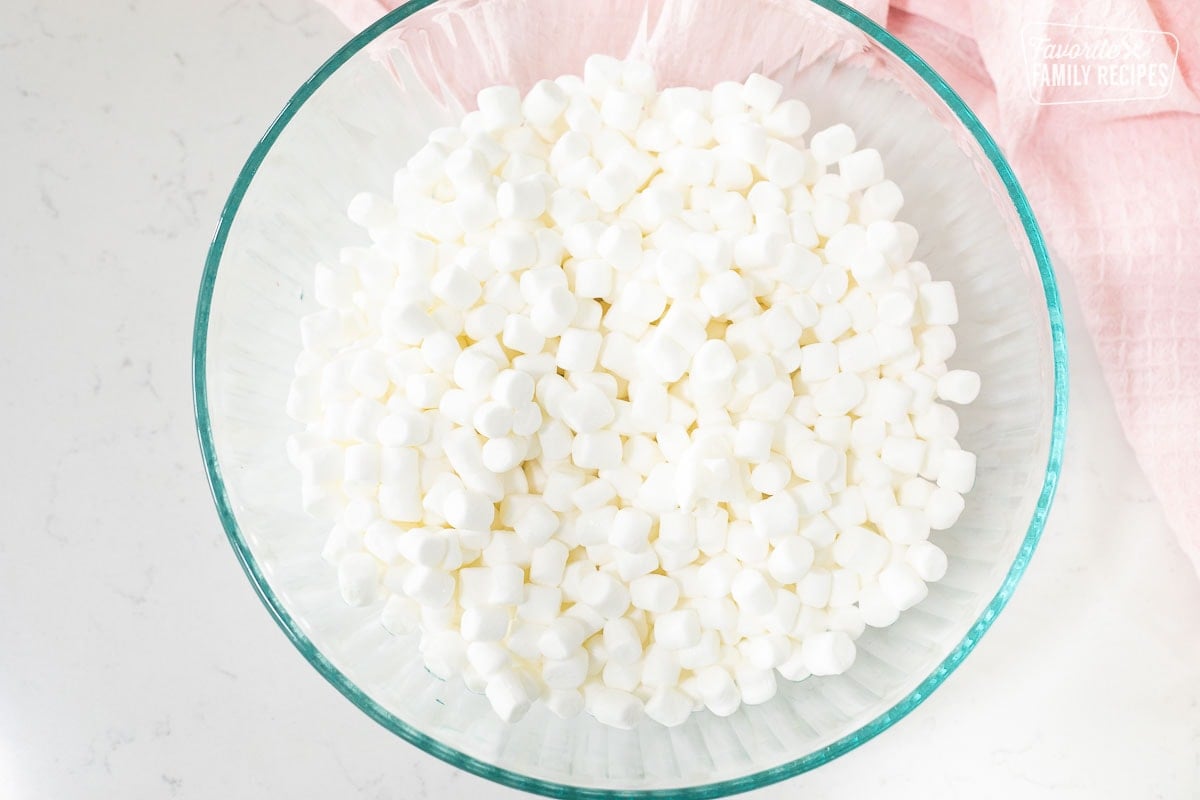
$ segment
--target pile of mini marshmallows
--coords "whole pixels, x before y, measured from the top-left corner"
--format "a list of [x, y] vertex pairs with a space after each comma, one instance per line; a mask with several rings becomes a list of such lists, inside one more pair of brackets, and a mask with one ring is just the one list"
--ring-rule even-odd
[[523, 97], [510, 86], [487, 87], [458, 127], [438, 129], [396, 175], [392, 200], [366, 194], [354, 198], [348, 215], [369, 233], [371, 245], [344, 249], [339, 264], [317, 267], [314, 297], [324, 309], [307, 316], [287, 412], [307, 428], [289, 441], [289, 455], [302, 473], [305, 511], [334, 523], [323, 556], [336, 564], [342, 595], [353, 606], [380, 603], [383, 626], [395, 633], [417, 632], [426, 668], [484, 693], [500, 718], [516, 721], [538, 699], [563, 718], [587, 711], [603, 724], [629, 729], [643, 717], [674, 727], [703, 707], [720, 716], [773, 697], [779, 680], [842, 673], [852, 665], [863, 626], [889, 626], [945, 573], [947, 558], [927, 537], [956, 523], [975, 478], [976, 457], [957, 446], [957, 414], [941, 401], [969, 403], [980, 390], [977, 373], [947, 369], [958, 315], [954, 289], [912, 258], [918, 233], [895, 218], [903, 199], [874, 149], [858, 149], [852, 128], [837, 124], [808, 136], [810, 110], [762, 75], [713, 87], [660, 89], [648, 64], [590, 57], [583, 74], [539, 82]]

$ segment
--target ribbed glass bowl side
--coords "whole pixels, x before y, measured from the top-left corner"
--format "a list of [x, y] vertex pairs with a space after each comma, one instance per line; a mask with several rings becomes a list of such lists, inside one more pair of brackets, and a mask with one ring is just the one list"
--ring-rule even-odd
[[[884, 731], [928, 696], [969, 653], [1006, 603], [1035, 549], [1057, 484], [1065, 429], [1066, 351], [1057, 291], [1041, 234], [1011, 170], [974, 115], [926, 64], [863, 16], [833, 1], [758, 0], [730, 5], [712, 2], [419, 1], [396, 10], [352, 40], [302, 86], [255, 149], [233, 188], [209, 253], [197, 310], [193, 356], [197, 428], [218, 512], [237, 556], [263, 602], [298, 649], [341, 692], [382, 725], [441, 759], [502, 783], [547, 795], [600, 796], [616, 791], [675, 797], [711, 797], [750, 789], [814, 768]], [[908, 202], [902, 216], [926, 235], [916, 255], [957, 286], [963, 318], [955, 362], [981, 371], [986, 391], [962, 417], [962, 444], [980, 455], [980, 478], [961, 523], [934, 538], [951, 555], [951, 570], [926, 601], [893, 627], [864, 635], [859, 662], [848, 675], [785, 686], [778, 699], [722, 720], [703, 713], [671, 732], [647, 722], [633, 732], [607, 730], [586, 717], [564, 722], [537, 708], [520, 725], [504, 726], [462, 684], [438, 682], [422, 669], [411, 641], [388, 636], [377, 623], [378, 609], [347, 609], [338, 597], [333, 572], [318, 556], [323, 531], [299, 512], [298, 481], [284, 455], [282, 442], [292, 427], [281, 411], [299, 341], [297, 319], [311, 309], [312, 265], [362, 237], [344, 218], [345, 202], [363, 188], [388, 193], [389, 176], [432, 128], [453, 120], [481, 85], [576, 73], [591, 52], [650, 57], [669, 83], [709, 84], [762, 68], [812, 105], [815, 127], [845, 119], [884, 154], [888, 174], [904, 188]], [[715, 36], [755, 47], [703, 48]], [[548, 31], [577, 30], [568, 42], [550, 41]], [[584, 9], [603, 25], [577, 19]]]

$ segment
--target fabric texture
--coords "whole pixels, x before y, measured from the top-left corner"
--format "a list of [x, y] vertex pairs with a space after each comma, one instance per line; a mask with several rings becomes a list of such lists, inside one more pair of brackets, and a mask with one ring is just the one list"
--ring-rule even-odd
[[[1185, 551], [1200, 570], [1200, 380], [1200, 103], [1192, 89], [1200, 83], [1200, 4], [1187, 0], [1004, 0], [858, 0], [850, 3], [892, 32], [932, 65], [976, 112], [1007, 154], [1044, 230], [1056, 269], [1070, 273], [1125, 431]], [[1053, 25], [1059, 39], [1071, 42], [1068, 26], [1171, 33], [1177, 40], [1178, 59], [1167, 95], [1156, 99], [1050, 104], [1053, 90], [1030, 90], [1028, 31], [1046, 22]], [[398, 4], [393, 0], [322, 0], [350, 29], [358, 31]], [[1141, 59], [1176, 64], [1170, 37], [1146, 35], [1151, 49]]]

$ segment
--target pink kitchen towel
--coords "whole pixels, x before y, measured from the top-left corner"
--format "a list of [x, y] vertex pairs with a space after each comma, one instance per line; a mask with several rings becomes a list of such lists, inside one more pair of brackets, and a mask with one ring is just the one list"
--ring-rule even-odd
[[[1200, 565], [1200, 422], [1200, 102], [1192, 89], [1200, 84], [1200, 3], [1188, 0], [942, 0], [860, 0], [854, 4], [925, 58], [979, 115], [1005, 151], [1032, 202], [1051, 249], [1056, 268], [1068, 271], [1078, 290], [1085, 320], [1104, 368], [1124, 429], [1186, 553]], [[398, 4], [392, 0], [322, 0], [352, 29], [359, 30]], [[755, 47], [769, 50], [769, 43], [755, 38]], [[738, 0], [728, 0], [732, 17]]]

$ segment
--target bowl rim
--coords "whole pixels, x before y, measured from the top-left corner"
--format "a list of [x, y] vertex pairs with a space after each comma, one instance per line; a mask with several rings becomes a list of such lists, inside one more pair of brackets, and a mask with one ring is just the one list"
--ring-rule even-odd
[[903, 61], [933, 89], [975, 139], [999, 175], [1016, 210], [1037, 264], [1047, 308], [1052, 342], [1054, 397], [1050, 443], [1045, 475], [1036, 506], [1020, 548], [1000, 588], [958, 644], [922, 682], [884, 713], [828, 746], [778, 766], [734, 778], [691, 787], [666, 789], [614, 790], [560, 784], [507, 770], [449, 747], [392, 715], [332, 664], [301, 629], [276, 596], [243, 536], [224, 484], [212, 434], [206, 370], [206, 348], [215, 281], [228, 236], [247, 189], [277, 139], [306, 101], [347, 61], [396, 24], [439, 0], [411, 0], [384, 15], [340, 47], [293, 95], [254, 148], [238, 176], [224, 206], [206, 258], [197, 304], [192, 343], [193, 403], [200, 448], [218, 516], [236, 556], [260, 600], [295, 647], [330, 684], [376, 722], [420, 749], [454, 766], [504, 785], [551, 797], [713, 798], [760, 788], [812, 770], [860, 746], [899, 722], [932, 694], [974, 649], [1008, 602], [1025, 571], [1041, 537], [1060, 477], [1066, 425], [1068, 390], [1068, 364], [1063, 317], [1057, 283], [1043, 236], [1026, 196], [995, 141], [959, 95], [922, 58], [868, 17], [836, 0], [806, 0], [846, 20]]

